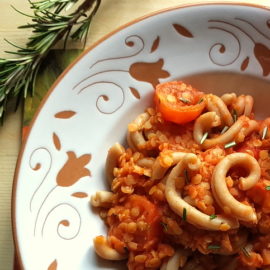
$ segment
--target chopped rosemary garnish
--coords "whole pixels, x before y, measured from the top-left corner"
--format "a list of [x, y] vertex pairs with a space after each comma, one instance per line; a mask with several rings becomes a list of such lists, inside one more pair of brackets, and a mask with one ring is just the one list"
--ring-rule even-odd
[[221, 132], [221, 134], [223, 134], [230, 128], [228, 126], [224, 126], [224, 127]]
[[270, 186], [266, 186], [265, 188], [268, 192], [270, 190]]
[[187, 184], [191, 183], [190, 182], [188, 171], [189, 170], [185, 169], [184, 172], [185, 183]]
[[190, 101], [182, 97], [180, 97], [179, 100], [186, 104], [189, 104], [190, 102]]
[[268, 126], [264, 127], [262, 136], [262, 140], [264, 140], [266, 138], [268, 131], [268, 127], [266, 127]]
[[212, 220], [218, 217], [216, 216], [218, 215], [213, 214], [209, 216], [210, 220]]
[[245, 247], [243, 247], [241, 248], [243, 253], [246, 257], [250, 257], [250, 255], [248, 251], [247, 251]]
[[186, 208], [183, 208], [183, 213], [182, 220], [185, 221], [186, 221], [187, 217], [187, 212]]
[[234, 141], [231, 142], [226, 144], [225, 144], [224, 148], [227, 149], [232, 147], [238, 144]]
[[206, 140], [208, 136], [208, 132], [205, 132], [200, 141], [200, 144], [203, 144], [205, 140]]
[[233, 119], [235, 123], [238, 119], [238, 115], [235, 109], [233, 111]]
[[160, 223], [163, 228], [163, 230], [167, 232], [168, 230], [168, 224], [163, 222], [160, 222]]
[[218, 249], [222, 248], [218, 245], [209, 245], [208, 248], [209, 249], [216, 250], [214, 249]]
[[202, 98], [198, 101], [197, 105], [198, 104], [202, 103], [204, 99]]

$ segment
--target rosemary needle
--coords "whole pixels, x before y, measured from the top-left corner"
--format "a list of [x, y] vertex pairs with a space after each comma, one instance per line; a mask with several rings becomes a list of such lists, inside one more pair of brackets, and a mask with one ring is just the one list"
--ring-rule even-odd
[[210, 250], [216, 250], [222, 248], [218, 245], [209, 245], [208, 248]]
[[204, 99], [202, 98], [198, 101], [197, 105], [198, 104], [202, 103]]
[[234, 141], [231, 142], [226, 144], [225, 144], [224, 148], [227, 149], [232, 147], [238, 144]]
[[200, 141], [200, 144], [203, 144], [205, 140], [206, 140], [208, 136], [208, 132], [205, 132]]
[[190, 101], [182, 97], [180, 98], [179, 99], [179, 100], [186, 104], [189, 104], [190, 102]]
[[189, 170], [185, 169], [184, 172], [185, 183], [187, 184], [191, 183], [190, 182], [188, 171]]
[[264, 140], [266, 137], [268, 132], [268, 128], [266, 125], [263, 130], [262, 136], [262, 140]]
[[164, 231], [168, 231], [168, 224], [163, 222], [160, 222], [160, 224], [163, 228]]
[[186, 208], [183, 208], [183, 213], [182, 220], [185, 221], [186, 221], [187, 217], [187, 212]]
[[250, 254], [245, 247], [242, 247], [241, 249], [243, 253], [246, 257], [250, 257]]
[[233, 119], [235, 123], [238, 119], [238, 115], [236, 110], [234, 108], [233, 113]]
[[221, 134], [223, 134], [230, 128], [228, 126], [224, 126], [224, 127], [221, 132]]

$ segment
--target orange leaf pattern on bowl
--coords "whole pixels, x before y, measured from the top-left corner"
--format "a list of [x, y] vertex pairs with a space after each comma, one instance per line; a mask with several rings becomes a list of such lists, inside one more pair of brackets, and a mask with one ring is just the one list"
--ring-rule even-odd
[[[221, 43], [216, 43], [210, 48], [209, 55], [210, 60], [215, 64], [221, 66], [227, 66], [232, 64], [240, 58], [240, 54], [242, 50], [242, 46], [238, 32], [245, 35], [250, 41], [253, 45], [253, 50], [251, 54], [253, 53], [255, 60], [258, 62], [262, 69], [262, 75], [267, 77], [270, 73], [270, 49], [265, 45], [261, 43], [256, 40], [256, 35], [252, 36], [247, 32], [243, 26], [243, 23], [253, 28], [256, 33], [266, 39], [270, 40], [270, 37], [263, 32], [253, 23], [248, 20], [240, 18], [235, 18], [235, 23], [230, 22], [221, 20], [209, 20], [209, 22], [212, 25], [208, 28], [217, 30], [222, 31], [229, 34], [235, 40], [238, 45], [238, 50], [230, 53], [234, 53], [235, 55], [231, 61], [225, 62], [217, 62], [214, 58], [215, 54], [213, 52], [216, 47], [219, 46], [219, 53], [222, 54], [226, 52], [226, 46]], [[245, 71], [248, 67], [251, 60], [251, 56], [246, 56], [240, 64], [240, 70]], [[266, 25], [269, 29], [269, 21], [270, 20], [266, 21]], [[240, 22], [242, 24], [237, 24]]]
[[88, 194], [84, 192], [76, 192], [72, 194], [73, 197], [80, 198], [87, 198], [88, 196]]
[[56, 133], [53, 133], [53, 142], [56, 149], [59, 150], [61, 149], [61, 143], [59, 138]]
[[84, 167], [89, 163], [91, 159], [91, 155], [90, 154], [86, 154], [79, 157], [77, 157], [75, 153], [71, 151], [69, 151], [68, 153], [67, 151], [68, 159], [62, 168], [57, 175], [56, 181], [57, 181], [58, 186], [64, 187], [68, 187], [73, 185], [83, 177], [87, 176], [91, 176], [90, 170]]
[[164, 60], [160, 59], [156, 62], [151, 63], [143, 62], [138, 62], [131, 65], [129, 69], [130, 75], [135, 79], [139, 81], [143, 81], [152, 84], [153, 88], [158, 84], [159, 84], [159, 79], [164, 78], [166, 78], [170, 76], [170, 75], [169, 71], [163, 70]]
[[185, 27], [179, 24], [173, 24], [174, 29], [181, 35], [188, 38], [193, 38], [193, 34]]
[[48, 268], [48, 270], [57, 270], [57, 260], [54, 260], [50, 265]]
[[77, 113], [71, 110], [66, 110], [68, 111], [62, 111], [55, 114], [55, 118], [66, 119], [73, 117], [73, 116]]
[[248, 66], [249, 62], [249, 57], [246, 57], [242, 63], [241, 66], [241, 70], [244, 71], [245, 71]]
[[135, 88], [131, 87], [129, 87], [132, 94], [136, 99], [140, 99], [140, 95], [139, 91]]

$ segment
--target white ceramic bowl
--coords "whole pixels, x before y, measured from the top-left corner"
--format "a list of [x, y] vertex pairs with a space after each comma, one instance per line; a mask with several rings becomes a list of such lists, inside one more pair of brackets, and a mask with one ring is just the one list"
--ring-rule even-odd
[[106, 234], [106, 228], [97, 214], [89, 206], [89, 197], [98, 190], [107, 188], [104, 176], [104, 164], [108, 147], [118, 141], [124, 143], [127, 125], [138, 114], [151, 104], [153, 89], [157, 83], [178, 79], [184, 79], [200, 89], [217, 93], [228, 91], [249, 93], [255, 96], [257, 107], [257, 116], [262, 117], [270, 113], [269, 99], [270, 47], [270, 11], [262, 7], [226, 4], [210, 4], [190, 6], [162, 11], [131, 23], [116, 32], [84, 53], [74, 64], [67, 69], [50, 91], [33, 121], [30, 133], [19, 157], [14, 185], [13, 206], [13, 217], [14, 235], [21, 263], [26, 270], [49, 269], [66, 270], [119, 269], [119, 264], [104, 262], [96, 257], [91, 239], [100, 234]]

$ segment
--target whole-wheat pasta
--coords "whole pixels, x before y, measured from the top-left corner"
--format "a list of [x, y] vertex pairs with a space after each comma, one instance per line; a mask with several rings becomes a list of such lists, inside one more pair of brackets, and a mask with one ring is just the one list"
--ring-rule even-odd
[[233, 118], [226, 105], [221, 98], [215, 95], [211, 94], [210, 94], [206, 96], [207, 106], [208, 111], [212, 111], [217, 113], [220, 118], [223, 125], [230, 126], [234, 123]]
[[234, 153], [227, 156], [220, 161], [215, 168], [212, 176], [212, 180], [211, 185], [214, 196], [216, 200], [226, 213], [244, 221], [256, 223], [258, 219], [254, 210], [251, 206], [241, 203], [234, 198], [229, 191], [226, 182], [226, 176], [230, 169], [237, 165], [240, 165], [249, 171], [249, 175], [246, 177], [241, 177], [239, 180], [239, 188], [243, 190], [249, 189], [256, 184], [260, 177], [260, 167], [256, 159], [248, 154], [244, 153]]
[[107, 260], [122, 260], [126, 258], [127, 256], [126, 254], [122, 254], [117, 251], [111, 247], [110, 246], [107, 239], [103, 236], [98, 236], [93, 239], [94, 246], [95, 252], [101, 257]]
[[111, 184], [114, 178], [114, 176], [113, 171], [115, 167], [117, 167], [118, 160], [120, 156], [124, 153], [125, 150], [123, 146], [118, 143], [115, 143], [109, 150], [107, 155], [105, 169], [108, 183]]
[[92, 206], [97, 207], [106, 207], [111, 206], [111, 204], [113, 200], [114, 196], [114, 193], [107, 191], [98, 191], [93, 195], [91, 197], [91, 202]]
[[211, 119], [213, 122], [212, 126], [216, 126], [217, 121], [215, 117], [214, 113], [206, 113], [202, 115], [195, 121], [193, 133], [194, 138], [197, 143], [200, 143], [203, 148], [206, 149], [213, 147], [217, 145], [224, 145], [232, 141], [236, 141], [236, 143], [241, 142], [245, 139], [245, 137], [258, 128], [258, 124], [255, 120], [250, 120], [248, 117], [244, 116], [239, 117], [237, 121], [224, 133], [212, 138], [206, 139], [201, 143], [202, 137], [203, 137], [204, 133], [209, 130], [209, 126], [211, 126]]
[[186, 212], [186, 218], [188, 222], [194, 225], [207, 230], [222, 230], [225, 225], [227, 229], [238, 228], [239, 225], [236, 219], [219, 216], [213, 220], [209, 219], [209, 215], [207, 215], [201, 212], [194, 207], [185, 202], [181, 196], [181, 194], [177, 192], [175, 185], [175, 181], [179, 175], [183, 174], [184, 169], [188, 168], [192, 170], [196, 170], [200, 167], [200, 162], [195, 154], [188, 153], [172, 170], [167, 179], [165, 193], [168, 203], [173, 211], [182, 217], [184, 212]]

